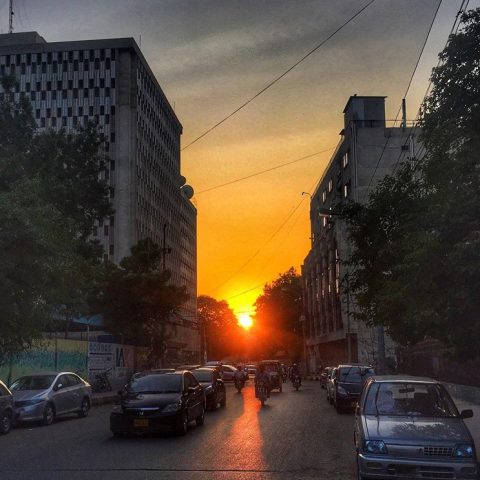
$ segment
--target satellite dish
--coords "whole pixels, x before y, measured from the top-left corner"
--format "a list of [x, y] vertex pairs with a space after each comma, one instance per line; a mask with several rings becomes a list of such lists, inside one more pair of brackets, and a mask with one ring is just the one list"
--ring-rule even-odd
[[194, 189], [189, 185], [184, 185], [181, 189], [182, 193], [184, 194], [186, 198], [190, 200], [193, 197], [194, 193]]
[[179, 179], [179, 185], [180, 187], [184, 186], [186, 182], [186, 178], [184, 176], [180, 176]]

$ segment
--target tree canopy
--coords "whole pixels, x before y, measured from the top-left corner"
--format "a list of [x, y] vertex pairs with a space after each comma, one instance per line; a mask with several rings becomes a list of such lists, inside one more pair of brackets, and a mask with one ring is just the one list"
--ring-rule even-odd
[[259, 344], [257, 348], [260, 356], [271, 356], [281, 351], [293, 358], [300, 356], [301, 346], [301, 333], [299, 319], [303, 311], [302, 302], [302, 291], [301, 278], [293, 267], [281, 274], [271, 283], [265, 285], [263, 292], [257, 299], [255, 303], [256, 310], [255, 319], [255, 331]]
[[477, 356], [480, 335], [480, 218], [480, 8], [463, 14], [463, 28], [451, 37], [445, 49], [440, 53], [441, 63], [432, 73], [432, 90], [424, 102], [420, 125], [422, 129], [421, 138], [426, 154], [415, 163], [403, 163], [393, 175], [385, 178], [371, 194], [366, 205], [352, 204], [343, 207], [343, 214], [349, 225], [349, 230], [354, 249], [350, 262], [352, 269], [351, 287], [356, 296], [359, 317], [371, 324], [384, 324], [394, 339], [405, 345], [430, 336], [442, 340], [457, 358], [473, 358]]
[[3, 77], [2, 82], [5, 92], [4, 98], [0, 103], [0, 266], [0, 363], [29, 347], [51, 320], [54, 313], [86, 313], [88, 307], [86, 299], [93, 271], [100, 265], [102, 250], [98, 244], [87, 239], [96, 219], [102, 219], [111, 212], [108, 186], [98, 178], [105, 167], [101, 149], [102, 137], [91, 124], [73, 135], [62, 132], [37, 132], [30, 103], [24, 95], [16, 102], [12, 90], [16, 80], [11, 77]]
[[151, 357], [152, 363], [164, 357], [166, 341], [175, 334], [175, 321], [180, 308], [189, 298], [185, 286], [178, 287], [169, 283], [171, 276], [170, 271], [161, 269], [162, 252], [161, 248], [149, 239], [144, 239], [131, 248], [131, 255], [123, 259], [118, 266], [110, 264], [105, 267], [104, 283], [97, 304], [98, 311], [103, 314], [110, 329], [123, 335], [125, 340], [134, 344], [148, 346], [151, 350]]

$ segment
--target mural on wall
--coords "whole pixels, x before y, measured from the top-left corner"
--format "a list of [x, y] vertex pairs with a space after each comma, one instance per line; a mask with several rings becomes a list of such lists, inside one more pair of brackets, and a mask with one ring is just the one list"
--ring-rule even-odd
[[82, 341], [59, 339], [51, 339], [39, 342], [37, 346], [19, 356], [11, 365], [7, 365], [0, 367], [0, 378], [10, 384], [17, 378], [21, 376], [44, 371], [52, 371], [63, 370], [75, 372], [86, 379], [87, 373], [87, 343]]

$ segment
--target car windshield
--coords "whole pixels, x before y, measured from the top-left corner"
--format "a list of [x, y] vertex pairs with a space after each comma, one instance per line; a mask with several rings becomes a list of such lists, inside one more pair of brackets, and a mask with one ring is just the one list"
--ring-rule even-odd
[[458, 411], [450, 397], [443, 387], [437, 384], [405, 383], [382, 383], [373, 383], [367, 394], [364, 410], [364, 413], [372, 415], [443, 417], [459, 417]]
[[27, 376], [21, 377], [14, 382], [11, 387], [11, 391], [30, 390], [43, 390], [47, 389], [51, 386], [54, 381], [56, 377], [55, 375], [37, 375], [35, 376]]
[[369, 376], [374, 376], [374, 370], [369, 367], [365, 367], [351, 366], [349, 367], [343, 367], [338, 370], [337, 376], [339, 382], [352, 383], [361, 383], [365, 381]]
[[182, 375], [164, 374], [155, 374], [151, 375], [141, 376], [132, 379], [126, 388], [129, 393], [180, 393], [182, 388]]
[[211, 371], [199, 370], [195, 370], [191, 372], [199, 382], [212, 382], [212, 377], [213, 373]]

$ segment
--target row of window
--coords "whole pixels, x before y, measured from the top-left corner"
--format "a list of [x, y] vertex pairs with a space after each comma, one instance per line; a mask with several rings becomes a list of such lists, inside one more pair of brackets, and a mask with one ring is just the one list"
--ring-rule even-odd
[[0, 65], [5, 65], [8, 67], [12, 65], [19, 66], [23, 63], [27, 65], [44, 63], [48, 64], [68, 62], [72, 63], [75, 60], [82, 62], [86, 60], [93, 62], [96, 60], [103, 61], [114, 61], [116, 56], [115, 49], [92, 49], [88, 50], [73, 50], [53, 52], [44, 52], [4, 55], [0, 56]]

